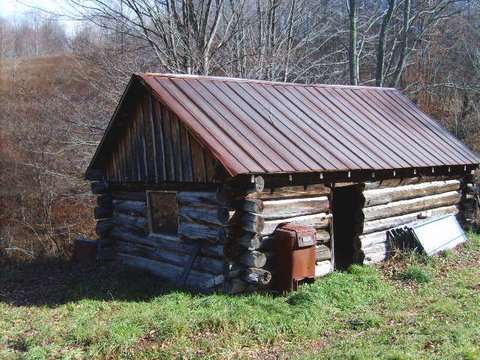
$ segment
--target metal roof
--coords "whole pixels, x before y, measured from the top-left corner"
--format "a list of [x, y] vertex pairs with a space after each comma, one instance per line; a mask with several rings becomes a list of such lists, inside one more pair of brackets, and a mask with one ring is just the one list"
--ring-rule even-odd
[[424, 167], [479, 164], [480, 160], [468, 147], [420, 110], [397, 89], [353, 86], [295, 84], [230, 78], [161, 74], [139, 74], [134, 76], [148, 86], [161, 102], [168, 106], [202, 143], [207, 146], [232, 176], [240, 174], [285, 173], [396, 169]]
[[141, 74], [140, 76], [159, 98], [164, 103], [202, 140], [232, 175], [248, 173], [307, 172], [354, 170], [378, 170], [479, 163], [479, 158], [464, 144], [421, 111], [397, 89], [354, 86], [308, 85], [214, 77], [152, 74]]

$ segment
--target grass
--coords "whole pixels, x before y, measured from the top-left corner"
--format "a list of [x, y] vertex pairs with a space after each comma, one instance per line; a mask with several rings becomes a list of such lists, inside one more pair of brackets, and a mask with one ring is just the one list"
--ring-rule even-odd
[[431, 278], [430, 274], [423, 269], [423, 268], [418, 266], [412, 265], [407, 270], [402, 272], [399, 274], [399, 278], [406, 281], [413, 281], [419, 283], [426, 283], [430, 282]]
[[461, 249], [440, 257], [402, 256], [378, 267], [354, 266], [346, 272], [336, 272], [285, 297], [276, 297], [266, 294], [252, 294], [243, 296], [197, 295], [167, 287], [156, 279], [142, 273], [105, 268], [94, 271], [77, 269], [64, 262], [3, 269], [0, 274], [0, 358], [5, 359], [85, 359], [95, 358], [152, 359], [186, 358], [191, 359], [236, 359], [240, 358], [271, 359], [283, 358], [287, 359], [413, 359], [422, 358], [445, 359], [480, 359], [480, 267], [480, 237], [471, 235], [469, 243]]

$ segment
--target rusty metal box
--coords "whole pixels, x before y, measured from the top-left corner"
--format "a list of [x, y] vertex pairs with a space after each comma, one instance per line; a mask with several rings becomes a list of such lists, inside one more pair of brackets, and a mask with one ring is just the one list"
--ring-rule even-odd
[[316, 247], [315, 249], [316, 241], [315, 230], [314, 228], [292, 224], [286, 224], [276, 229], [273, 245], [275, 260], [275, 276], [274, 285], [275, 289], [281, 292], [288, 292], [297, 289], [299, 283], [303, 281], [313, 281], [315, 276]]

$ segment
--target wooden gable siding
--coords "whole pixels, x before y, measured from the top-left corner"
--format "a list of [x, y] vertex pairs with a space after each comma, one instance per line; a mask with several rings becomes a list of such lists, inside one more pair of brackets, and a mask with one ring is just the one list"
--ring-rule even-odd
[[156, 184], [171, 182], [184, 182], [205, 183], [214, 182], [215, 171], [217, 164], [214, 158], [190, 133], [186, 128], [172, 112], [150, 95], [140, 97], [129, 117], [125, 122], [126, 126], [119, 133], [105, 163], [106, 180], [116, 183], [123, 183], [138, 182]]

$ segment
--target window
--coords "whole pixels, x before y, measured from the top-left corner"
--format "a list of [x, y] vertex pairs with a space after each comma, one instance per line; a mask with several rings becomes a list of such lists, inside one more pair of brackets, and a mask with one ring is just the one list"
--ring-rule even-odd
[[152, 191], [147, 193], [148, 198], [148, 202], [150, 222], [150, 229], [151, 233], [173, 235], [177, 234], [178, 224], [178, 207], [176, 197], [176, 192], [158, 191]]

